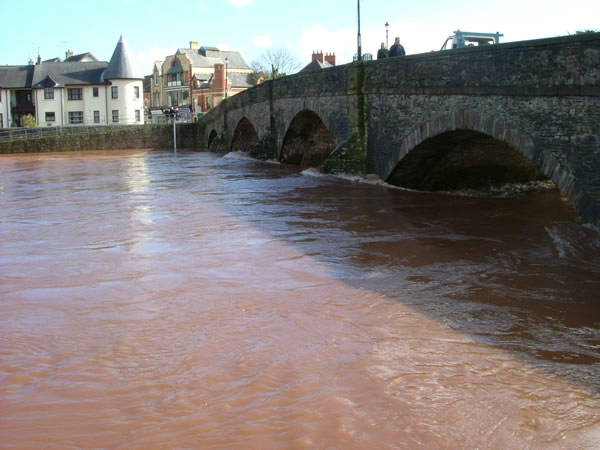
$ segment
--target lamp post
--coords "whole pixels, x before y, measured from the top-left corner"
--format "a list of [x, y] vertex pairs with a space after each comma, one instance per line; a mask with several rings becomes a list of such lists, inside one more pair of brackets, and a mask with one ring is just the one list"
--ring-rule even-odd
[[385, 24], [386, 34], [386, 49], [390, 48], [389, 47], [388, 39], [388, 35], [389, 29], [388, 31], [389, 25], [388, 21], [387, 20]]
[[360, 21], [360, 0], [357, 0], [358, 23], [357, 47], [357, 61], [361, 61], [362, 59], [361, 44]]
[[225, 98], [229, 97], [228, 96], [228, 83], [227, 72], [229, 59], [226, 56], [225, 61]]

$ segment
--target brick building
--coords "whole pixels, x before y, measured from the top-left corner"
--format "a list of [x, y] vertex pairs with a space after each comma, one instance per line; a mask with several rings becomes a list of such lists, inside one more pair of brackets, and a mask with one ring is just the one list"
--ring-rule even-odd
[[253, 72], [238, 51], [222, 51], [213, 47], [199, 47], [197, 42], [191, 40], [189, 48], [179, 48], [174, 55], [167, 56], [163, 62], [156, 62], [153, 68], [151, 95], [152, 99], [152, 108], [173, 106], [187, 108], [194, 114], [206, 112], [215, 106], [226, 97], [242, 91], [252, 86], [248, 81], [248, 75]]

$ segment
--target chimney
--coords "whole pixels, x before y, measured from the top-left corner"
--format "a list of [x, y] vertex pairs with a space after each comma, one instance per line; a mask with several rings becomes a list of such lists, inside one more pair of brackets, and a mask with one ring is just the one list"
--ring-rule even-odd
[[189, 48], [193, 50], [198, 50], [199, 46], [197, 41], [190, 41], [190, 46]]
[[218, 89], [225, 89], [225, 65], [223, 64], [215, 64], [214, 67], [214, 74], [215, 78], [214, 83], [212, 87]]
[[325, 61], [332, 65], [332, 66], [336, 66], [336, 58], [335, 53], [329, 53], [325, 55]]
[[68, 59], [68, 58], [73, 56], [73, 52], [71, 50], [67, 50], [65, 54], [66, 55], [66, 59]]
[[312, 62], [317, 61], [321, 62], [322, 63], [324, 59], [323, 58], [324, 55], [323, 54], [322, 50], [318, 51], [313, 51], [312, 58]]
[[30, 58], [28, 62], [28, 65], [34, 65], [34, 63], [33, 59]]
[[42, 61], [40, 54], [39, 56], [38, 54], [37, 61], [37, 65], [41, 65]]

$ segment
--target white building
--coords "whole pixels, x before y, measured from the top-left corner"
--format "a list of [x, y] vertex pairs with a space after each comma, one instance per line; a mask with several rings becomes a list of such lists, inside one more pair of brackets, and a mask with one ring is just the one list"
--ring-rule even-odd
[[32, 114], [40, 126], [122, 125], [131, 124], [142, 124], [144, 120], [143, 91], [143, 77], [135, 67], [132, 55], [122, 35], [109, 62], [97, 62], [94, 57], [75, 62], [43, 62], [38, 57], [38, 63], [25, 66], [0, 66], [0, 124], [2, 128], [22, 125], [23, 115]]

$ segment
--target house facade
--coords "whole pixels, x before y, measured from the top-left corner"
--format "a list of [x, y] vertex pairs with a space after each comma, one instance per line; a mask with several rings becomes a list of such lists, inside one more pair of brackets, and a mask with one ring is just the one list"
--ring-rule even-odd
[[200, 47], [197, 42], [191, 40], [189, 48], [179, 48], [174, 55], [167, 56], [164, 61], [155, 63], [153, 68], [152, 101], [152, 107], [188, 107], [193, 114], [203, 113], [211, 109], [227, 97], [251, 87], [247, 76], [254, 72], [246, 63], [238, 51], [222, 51], [213, 47]]
[[0, 110], [2, 127], [22, 126], [24, 116], [30, 114], [35, 117], [37, 124], [41, 126], [123, 125], [130, 124], [142, 124], [144, 120], [143, 77], [135, 67], [132, 55], [124, 38], [120, 38], [109, 62], [99, 62], [90, 53], [74, 56], [69, 51], [64, 62], [57, 58], [43, 62], [39, 57], [37, 64], [30, 63], [26, 66], [0, 66]]

